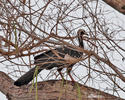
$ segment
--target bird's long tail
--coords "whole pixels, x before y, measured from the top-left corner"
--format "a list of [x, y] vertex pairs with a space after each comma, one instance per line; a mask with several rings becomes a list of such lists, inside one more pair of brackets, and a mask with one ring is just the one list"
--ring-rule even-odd
[[37, 66], [31, 69], [26, 73], [23, 75], [13, 83], [15, 84], [13, 85], [20, 86], [28, 84], [32, 79], [33, 81], [33, 78], [37, 76], [40, 72], [40, 71], [44, 70], [40, 68], [39, 70], [38, 66]]

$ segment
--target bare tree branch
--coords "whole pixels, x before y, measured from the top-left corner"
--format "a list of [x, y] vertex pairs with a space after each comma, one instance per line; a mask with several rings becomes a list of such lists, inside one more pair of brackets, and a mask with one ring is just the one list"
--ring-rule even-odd
[[102, 0], [112, 7], [118, 11], [123, 14], [125, 14], [125, 0]]
[[[13, 81], [14, 82], [9, 76], [2, 72], [0, 72], [0, 84], [4, 84], [2, 85], [0, 85], [0, 91], [1, 91], [5, 94], [8, 99], [9, 100], [35, 100], [36, 96], [37, 95], [38, 95], [38, 99], [39, 100], [50, 100], [48, 99], [58, 100], [59, 98], [62, 99], [66, 99], [71, 100], [75, 99], [76, 100], [80, 99], [85, 100], [93, 100], [91, 99], [98, 100], [112, 100], [110, 99], [117, 100], [115, 99], [123, 100], [120, 98], [118, 98], [114, 96], [103, 92], [96, 89], [91, 88], [77, 83], [72, 84], [72, 82], [68, 81], [62, 81], [52, 80], [41, 82], [38, 83], [38, 94], [37, 94], [36, 95], [36, 91], [35, 87], [32, 87], [32, 84], [30, 85], [25, 86], [21, 87], [17, 87], [13, 85]], [[79, 94], [78, 90], [79, 91], [81, 92]], [[51, 93], [51, 97], [50, 95]], [[79, 90], [78, 89], [79, 87]]]
[[[82, 84], [94, 86], [99, 84], [98, 88], [105, 90], [108, 87], [110, 91], [114, 94], [119, 96], [120, 92], [125, 93], [124, 87], [125, 79], [125, 70], [123, 66], [125, 58], [125, 48], [124, 44], [125, 40], [124, 31], [125, 33], [124, 23], [123, 19], [119, 19], [115, 16], [107, 16], [113, 12], [108, 9], [102, 8], [103, 3], [99, 0], [70, 0], [66, 1], [58, 0], [39, 0], [32, 2], [29, 0], [4, 0], [0, 2], [0, 60], [0, 64], [4, 66], [7, 70], [10, 75], [17, 78], [21, 75], [25, 73], [27, 68], [34, 67], [34, 56], [41, 54], [49, 50], [52, 50], [58, 47], [62, 47], [64, 46], [73, 48], [83, 53], [83, 57], [78, 60], [72, 71], [72, 75], [77, 81], [82, 83]], [[114, 8], [121, 13], [125, 14], [125, 0], [102, 0]], [[83, 38], [83, 42], [86, 48], [78, 48], [77, 31], [80, 29], [84, 29], [87, 33], [89, 37]], [[51, 69], [46, 76], [41, 73], [41, 79], [46, 80], [52, 79], [52, 78], [56, 79], [60, 79], [58, 73], [55, 69]], [[16, 90], [13, 91], [23, 91], [18, 89], [12, 85], [13, 81], [12, 80], [10, 84], [6, 79], [5, 83], [7, 83], [12, 87]], [[65, 79], [67, 79], [67, 73], [65, 70], [61, 72], [64, 74]], [[11, 90], [2, 91], [5, 89], [1, 87], [1, 91], [5, 94]], [[74, 61], [74, 59], [70, 59], [69, 61]], [[105, 88], [101, 85], [104, 84]]]

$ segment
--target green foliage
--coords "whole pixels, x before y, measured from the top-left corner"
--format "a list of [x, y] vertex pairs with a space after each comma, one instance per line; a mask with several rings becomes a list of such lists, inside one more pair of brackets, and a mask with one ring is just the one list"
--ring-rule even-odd
[[[31, 93], [33, 88], [34, 88], [34, 84], [35, 85], [36, 95], [35, 96], [35, 100], [38, 100], [38, 92], [37, 83], [37, 79], [38, 75], [37, 77], [38, 70], [38, 66], [36, 66], [35, 72], [34, 72], [32, 85], [30, 89], [29, 93]], [[36, 76], [36, 81], [34, 80], [35, 78]]]

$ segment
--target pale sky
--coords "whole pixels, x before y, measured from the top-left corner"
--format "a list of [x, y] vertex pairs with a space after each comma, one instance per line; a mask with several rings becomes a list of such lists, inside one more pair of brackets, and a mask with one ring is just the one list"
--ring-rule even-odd
[[[125, 15], [121, 14], [110, 7], [105, 5], [105, 8], [110, 10], [114, 12], [110, 14], [112, 15], [108, 14], [107, 17], [107, 19], [111, 19], [112, 21], [117, 21], [115, 22], [119, 24], [119, 25], [125, 26], [124, 22], [125, 24]], [[0, 99], [3, 100], [7, 100], [5, 96], [5, 94], [4, 96], [1, 92], [0, 94]], [[3, 66], [3, 68], [1, 67], [0, 71], [4, 71], [5, 73], [5, 69], [6, 67], [2, 65], [0, 64], [2, 66]], [[125, 64], [125, 62], [123, 62], [117, 63], [119, 62], [113, 62], [117, 64], [115, 65], [119, 65], [117, 66], [121, 65], [121, 63], [124, 63], [122, 65]], [[125, 98], [125, 96], [122, 91], [120, 94], [122, 98]], [[120, 44], [124, 47], [125, 47], [125, 44]], [[123, 34], [125, 38], [125, 34], [123, 32]], [[42, 71], [45, 72], [42, 74], [45, 74], [46, 71]], [[124, 65], [123, 68], [124, 67], [125, 67]], [[114, 14], [114, 15], [113, 16], [113, 14]], [[112, 16], [112, 17], [111, 18], [111, 16]], [[112, 19], [112, 18], [113, 18], [114, 19]], [[124, 25], [122, 25], [122, 24], [123, 24]], [[117, 55], [117, 57], [118, 57], [118, 56]], [[76, 70], [76, 72], [77, 72], [77, 71]], [[78, 71], [78, 73], [79, 73], [79, 72]], [[125, 69], [125, 68], [124, 68], [124, 69]]]

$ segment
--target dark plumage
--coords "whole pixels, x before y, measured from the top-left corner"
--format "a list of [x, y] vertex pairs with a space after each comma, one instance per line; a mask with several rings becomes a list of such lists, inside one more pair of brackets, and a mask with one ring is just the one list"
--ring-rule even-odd
[[[38, 67], [38, 71], [37, 75], [38, 74], [44, 69], [48, 69], [49, 70], [55, 67], [57, 67], [57, 69], [62, 78], [63, 78], [62, 73], [61, 75], [61, 70], [65, 67], [67, 67], [69, 76], [70, 76], [72, 80], [73, 80], [73, 79], [70, 74], [70, 71], [72, 67], [76, 62], [72, 63], [65, 62], [67, 61], [64, 59], [69, 59], [71, 57], [78, 58], [82, 57], [82, 55], [83, 53], [78, 51], [71, 47], [68, 47], [64, 46], [62, 47], [61, 47], [47, 51], [41, 54], [34, 57], [34, 64], [37, 64], [35, 65], [37, 66], [31, 69], [17, 80], [14, 83], [14, 85], [19, 86], [28, 84], [33, 78], [36, 67], [37, 67]], [[79, 47], [80, 47], [84, 48], [82, 36], [83, 38], [83, 35], [86, 35], [86, 32], [83, 30], [81, 29], [77, 31], [78, 35]]]

